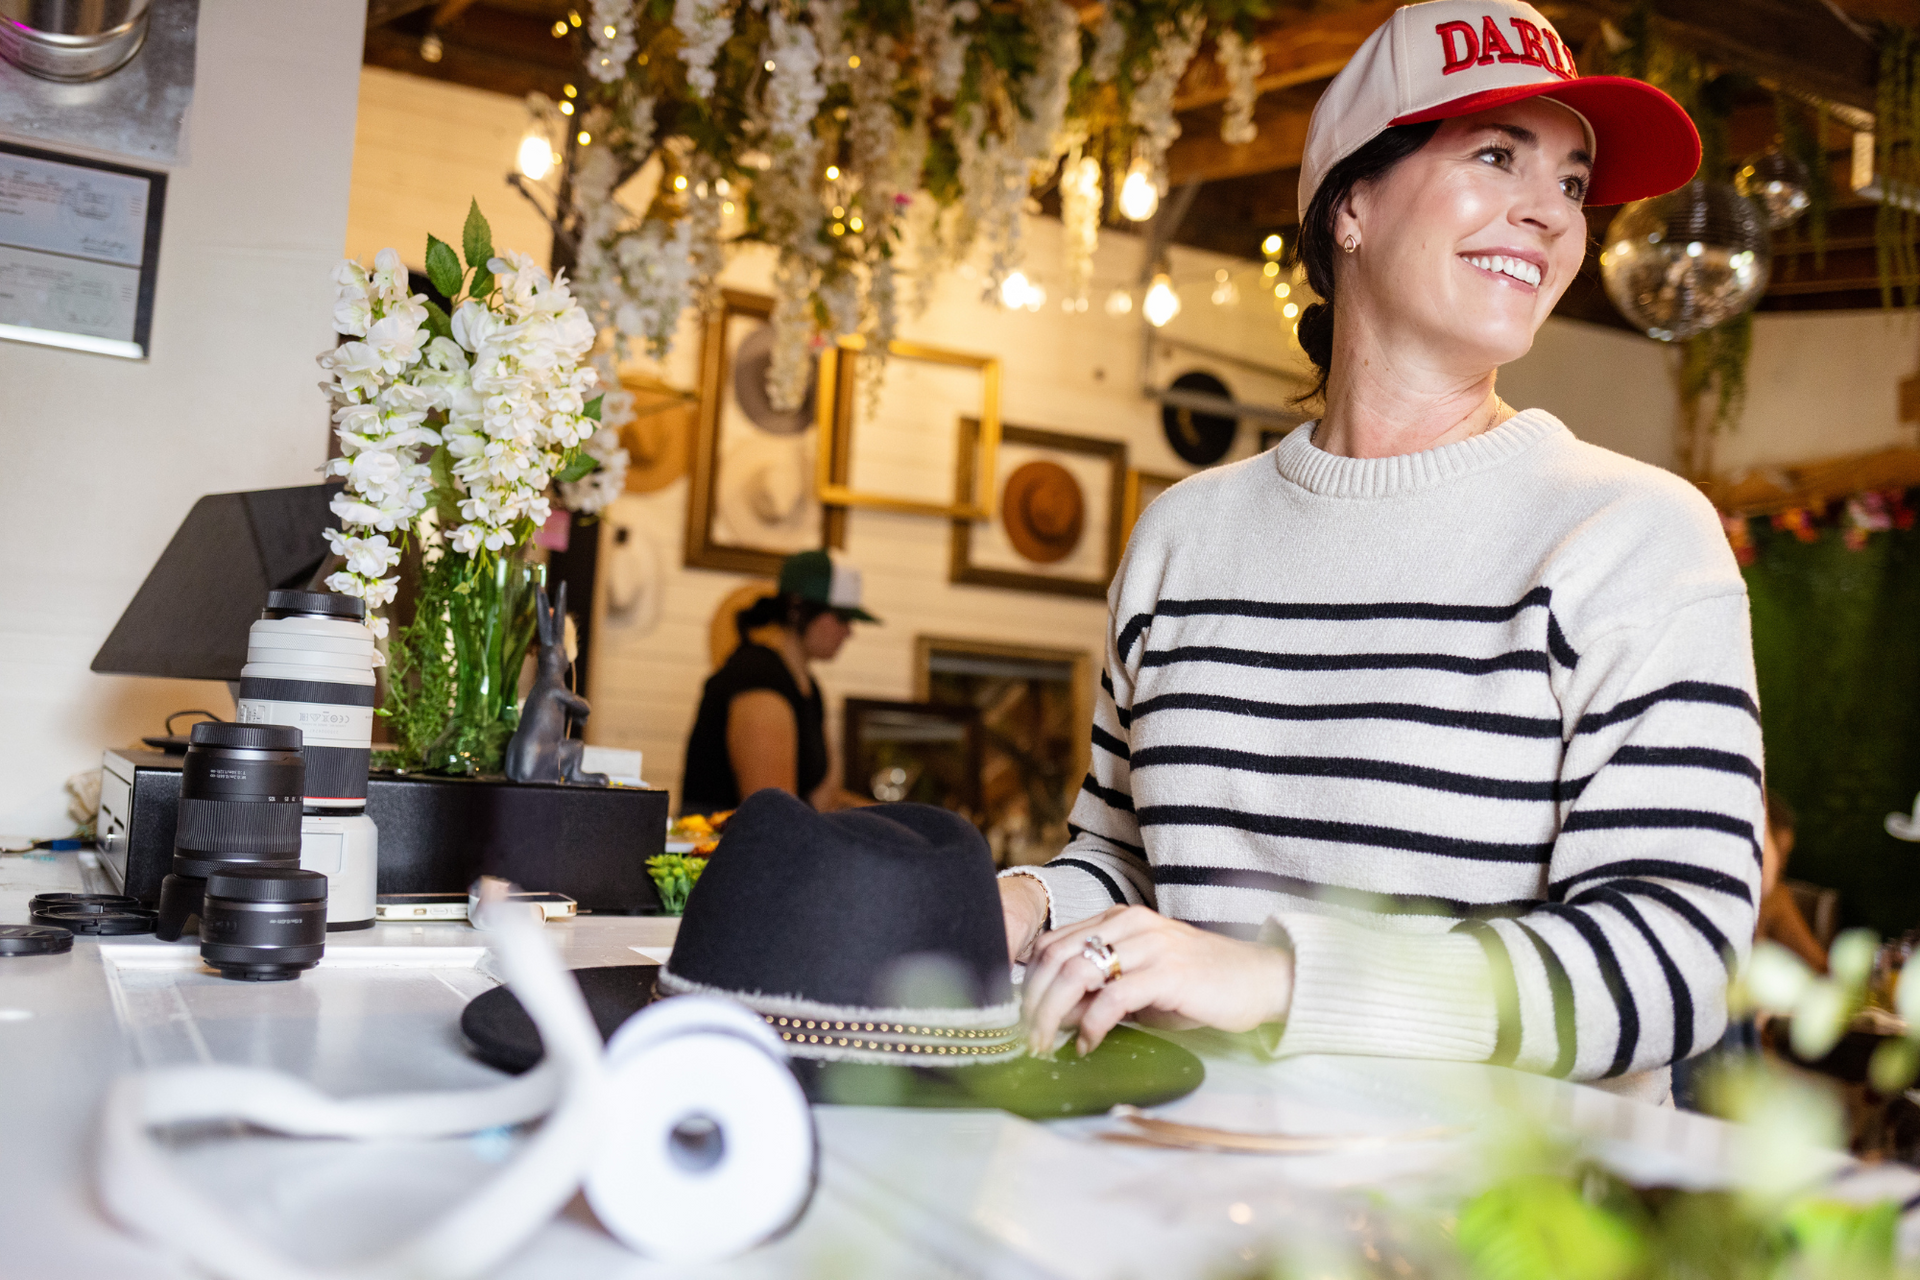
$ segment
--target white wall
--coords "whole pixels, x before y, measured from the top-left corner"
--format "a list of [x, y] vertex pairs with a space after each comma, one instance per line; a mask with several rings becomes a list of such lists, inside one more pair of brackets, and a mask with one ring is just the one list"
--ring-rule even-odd
[[361, 71], [352, 165], [352, 192], [345, 241], [347, 255], [369, 263], [381, 248], [393, 246], [416, 271], [424, 268], [426, 236], [432, 234], [458, 249], [470, 200], [477, 199], [494, 232], [494, 244], [528, 253], [544, 265], [548, 261], [551, 241], [548, 225], [526, 199], [505, 184], [505, 176], [515, 168], [518, 146], [527, 129], [530, 115], [520, 99], [373, 67]]
[[[1755, 318], [1747, 404], [1738, 422], [1717, 437], [1714, 453], [1715, 474], [1737, 476], [1751, 469], [1820, 460], [1920, 443], [1916, 425], [1898, 421], [1898, 384], [1920, 365], [1920, 317], [1901, 311], [1762, 313]], [[1674, 466], [1673, 440], [1678, 414], [1673, 372], [1679, 350], [1621, 330], [1551, 318], [1538, 335], [1532, 353], [1500, 371], [1500, 394], [1516, 407], [1541, 406], [1559, 415], [1580, 437], [1657, 465]]]
[[222, 685], [92, 675], [87, 664], [187, 511], [205, 493], [312, 483], [325, 456], [326, 414], [312, 358], [330, 344], [331, 269], [343, 242], [364, 9], [360, 0], [312, 0], [298, 5], [201, 0], [195, 95], [187, 127], [190, 162], [170, 171], [149, 360], [136, 362], [0, 342], [0, 712], [0, 832], [66, 834], [64, 778], [99, 764], [101, 750], [156, 731], [166, 712], [185, 707], [232, 708]]

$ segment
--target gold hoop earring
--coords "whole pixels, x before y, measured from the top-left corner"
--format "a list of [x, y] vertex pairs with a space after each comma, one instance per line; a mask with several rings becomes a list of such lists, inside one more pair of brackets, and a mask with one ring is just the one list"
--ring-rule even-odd
[[1342, 247], [1344, 252], [1348, 254], [1352, 254], [1357, 251], [1358, 245], [1357, 239], [1354, 235], [1349, 234], [1343, 243]]

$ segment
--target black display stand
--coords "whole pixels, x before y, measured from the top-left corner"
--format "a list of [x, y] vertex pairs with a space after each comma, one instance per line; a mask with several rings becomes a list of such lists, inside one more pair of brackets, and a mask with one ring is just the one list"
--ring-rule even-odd
[[[482, 874], [503, 877], [527, 891], [565, 893], [584, 911], [627, 914], [657, 913], [661, 905], [644, 863], [664, 851], [669, 795], [664, 789], [598, 788], [375, 772], [369, 776], [366, 811], [379, 829], [377, 888], [380, 893], [464, 892]], [[116, 750], [106, 754], [98, 832], [104, 867], [121, 891], [150, 906], [157, 902], [162, 878], [170, 871], [182, 756]]]

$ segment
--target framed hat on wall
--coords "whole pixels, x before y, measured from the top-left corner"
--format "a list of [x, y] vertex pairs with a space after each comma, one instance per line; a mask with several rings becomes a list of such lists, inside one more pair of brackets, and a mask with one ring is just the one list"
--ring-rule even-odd
[[[1001, 430], [998, 487], [990, 519], [953, 521], [950, 581], [1062, 595], [1104, 598], [1122, 548], [1128, 457], [1125, 443], [1005, 424]], [[977, 421], [963, 418], [961, 485], [971, 487], [973, 477], [965, 462]]]
[[845, 510], [822, 505], [814, 479], [820, 440], [815, 407], [818, 361], [804, 402], [797, 410], [776, 410], [766, 390], [766, 371], [771, 358], [771, 298], [728, 289], [706, 325], [701, 354], [700, 403], [691, 460], [685, 565], [765, 576], [776, 576], [784, 557], [795, 552], [844, 545]]

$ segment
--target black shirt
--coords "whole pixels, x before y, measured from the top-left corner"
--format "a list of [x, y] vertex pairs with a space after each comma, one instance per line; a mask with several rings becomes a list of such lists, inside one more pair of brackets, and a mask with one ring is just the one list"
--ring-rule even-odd
[[682, 784], [682, 814], [707, 814], [736, 808], [742, 799], [728, 748], [727, 735], [731, 701], [739, 693], [759, 689], [771, 690], [786, 699], [794, 713], [797, 730], [797, 785], [800, 798], [807, 801], [828, 773], [828, 758], [824, 727], [824, 705], [816, 680], [810, 693], [803, 695], [786, 663], [776, 651], [757, 643], [742, 643], [720, 669], [708, 678], [687, 748]]

